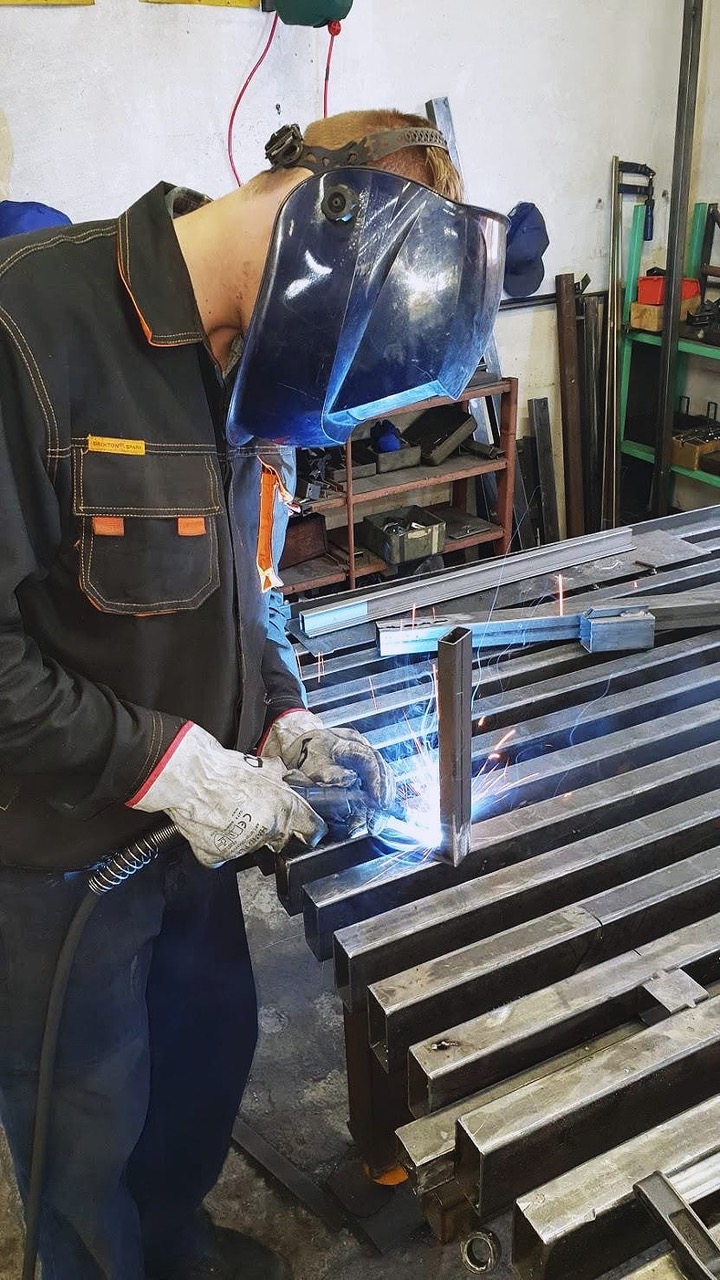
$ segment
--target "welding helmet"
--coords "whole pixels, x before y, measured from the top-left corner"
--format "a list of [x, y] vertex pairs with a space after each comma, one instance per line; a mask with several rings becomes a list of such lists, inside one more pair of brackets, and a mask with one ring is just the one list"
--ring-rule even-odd
[[291, 191], [278, 213], [257, 300], [233, 388], [227, 423], [228, 441], [239, 445], [254, 436], [305, 448], [343, 445], [358, 424], [434, 397], [459, 397], [477, 368], [492, 330], [502, 290], [506, 221], [502, 215], [446, 199], [425, 186], [372, 165], [378, 158], [409, 145], [447, 146], [441, 135], [430, 129], [389, 130], [332, 152], [306, 145], [296, 125], [274, 134], [266, 150], [273, 164], [311, 168], [312, 176]]

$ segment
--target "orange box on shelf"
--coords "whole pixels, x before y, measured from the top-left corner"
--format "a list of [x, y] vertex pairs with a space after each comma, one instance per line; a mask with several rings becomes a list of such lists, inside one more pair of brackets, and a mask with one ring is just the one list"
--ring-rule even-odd
[[[646, 276], [639, 277], [638, 284], [637, 302], [641, 304], [658, 306], [663, 304], [665, 299], [665, 276]], [[698, 279], [688, 278], [683, 278], [682, 283], [681, 296], [683, 300], [688, 300], [700, 295], [700, 285]]]

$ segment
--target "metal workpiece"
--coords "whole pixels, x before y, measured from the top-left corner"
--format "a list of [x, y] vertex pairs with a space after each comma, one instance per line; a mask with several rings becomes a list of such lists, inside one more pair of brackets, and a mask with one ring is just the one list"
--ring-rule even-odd
[[472, 638], [469, 629], [457, 628], [439, 642], [437, 677], [439, 797], [440, 815], [440, 845], [437, 854], [456, 868], [470, 851], [472, 813], [472, 726], [471, 722], [473, 697]]
[[582, 964], [593, 963], [649, 941], [666, 929], [677, 928], [720, 908], [720, 848], [714, 848], [525, 923], [373, 984], [367, 991], [370, 1043], [386, 1070], [402, 1065], [412, 1044], [436, 1034], [441, 1042], [443, 1029], [462, 1017], [480, 1014], [570, 975]]
[[536, 1185], [539, 1167], [548, 1180], [601, 1153], [611, 1141], [618, 1144], [714, 1095], [720, 1066], [720, 996], [689, 1010], [672, 1016], [659, 1026], [645, 1029], [623, 1043], [604, 1050], [590, 1062], [569, 1066], [514, 1092], [511, 1109], [502, 1100], [489, 1103], [459, 1120], [457, 1128], [455, 1177], [483, 1218], [493, 1214]]
[[541, 1063], [493, 1085], [429, 1116], [414, 1120], [397, 1130], [397, 1152], [400, 1163], [405, 1168], [416, 1191], [423, 1194], [453, 1179], [457, 1125], [462, 1116], [475, 1112], [479, 1107], [501, 1099], [510, 1107], [512, 1096], [530, 1082], [544, 1079], [566, 1066], [589, 1062], [607, 1048], [624, 1043], [634, 1036], [641, 1027], [640, 1021], [632, 1021]]
[[370, 588], [349, 594], [337, 603], [307, 605], [300, 610], [299, 617], [304, 632], [311, 637], [351, 627], [359, 623], [394, 616], [416, 606], [442, 603], [465, 592], [475, 592], [497, 587], [502, 583], [519, 582], [536, 573], [545, 571], [556, 572], [568, 566], [590, 561], [614, 554], [619, 555], [632, 549], [634, 536], [629, 528], [619, 528], [552, 545], [530, 550], [418, 580], [408, 587], [404, 582], [392, 587]]
[[[720, 789], [662, 809], [622, 821], [611, 828], [470, 881], [447, 888], [337, 932], [334, 938], [335, 983], [348, 1008], [364, 1008], [369, 984], [539, 915], [712, 846], [720, 837]], [[638, 772], [654, 775], [654, 784], [644, 795], [626, 791], [626, 799], [637, 807], [644, 797], [646, 810], [667, 798], [668, 788], [677, 796], [683, 780], [656, 766]], [[715, 748], [705, 748], [706, 760], [698, 762], [700, 776], [690, 773], [687, 780], [696, 788], [718, 773]], [[492, 824], [499, 846], [508, 835], [508, 822], [504, 818]], [[532, 819], [528, 810], [529, 840], [533, 839]], [[603, 785], [589, 790], [608, 790], [609, 784]], [[513, 821], [520, 830], [520, 814]]]
[[[291, 911], [302, 906], [306, 938], [319, 958], [334, 957], [336, 987], [344, 1004], [351, 1131], [364, 1159], [376, 1174], [401, 1160], [441, 1240], [492, 1224], [495, 1213], [519, 1197], [532, 1205], [538, 1240], [517, 1256], [526, 1280], [583, 1280], [593, 1257], [626, 1259], [638, 1245], [639, 1206], [626, 1221], [627, 1187], [657, 1166], [681, 1180], [692, 1175], [660, 1159], [664, 1143], [693, 1164], [715, 1137], [720, 1049], [720, 801], [720, 506], [634, 526], [629, 549], [586, 558], [587, 539], [442, 573], [442, 618], [430, 614], [438, 575], [322, 601], [321, 611], [371, 602], [379, 621], [408, 609], [401, 631], [532, 620], [538, 644], [514, 653], [497, 645], [474, 653], [462, 681], [474, 688], [471, 743], [473, 820], [467, 855], [455, 866], [427, 847], [425, 817], [408, 809], [408, 839], [340, 843], [277, 859], [280, 890]], [[301, 660], [311, 706], [327, 725], [353, 724], [392, 761], [403, 799], [421, 794], [436, 751], [434, 654], [384, 658], [368, 625], [317, 636]], [[612, 627], [627, 607], [653, 618], [655, 647], [633, 653], [585, 652], [577, 641], [548, 641], [549, 631], [589, 612]], [[701, 1163], [685, 1196], [689, 1203], [712, 1182], [713, 1169]], [[563, 1217], [552, 1187], [578, 1174]], [[455, 790], [444, 811], [457, 815], [462, 805]], [[461, 727], [441, 710], [440, 731]], [[687, 1114], [708, 1103], [704, 1122]]]
[[376, 848], [371, 838], [366, 834], [354, 838], [337, 841], [327, 841], [313, 849], [294, 854], [283, 851], [275, 856], [276, 883], [278, 896], [289, 915], [298, 914], [302, 909], [303, 903], [302, 896], [303, 886], [309, 881], [332, 872], [338, 873], [345, 869], [365, 863], [376, 856]]
[[600, 932], [600, 922], [580, 906], [569, 906], [426, 963], [372, 985], [368, 991], [369, 1042], [384, 1068], [389, 1071], [404, 1063], [409, 1046], [417, 1040], [419, 1026], [432, 1035], [457, 1019], [463, 1011], [480, 1013], [541, 984], [552, 982], [579, 967]]
[[[512, 1001], [508, 1001], [479, 1016], [445, 1028], [440, 1036], [431, 1036], [411, 1047], [408, 1060], [409, 1102], [413, 1115], [420, 1117], [447, 1106], [550, 1055], [560, 1053], [637, 1015], [644, 1019], [646, 984], [680, 975], [689, 983], [695, 981], [678, 966], [688, 965], [705, 974], [716, 976], [720, 967], [720, 915], [716, 914], [631, 951], [625, 952]], [[674, 1011], [691, 1005], [680, 1003]]]
[[[706, 802], [696, 815], [699, 843], [693, 845], [693, 832], [681, 826], [678, 842], [686, 853], [705, 846], [718, 837], [716, 801], [710, 793], [717, 781], [717, 748], [714, 742], [691, 753], [682, 754], [561, 795], [477, 823], [473, 830], [473, 849], [458, 869], [426, 858], [388, 855], [306, 886], [304, 911], [306, 938], [320, 959], [331, 955], [333, 934], [338, 931], [340, 946], [336, 948], [338, 983], [343, 999], [354, 1005], [367, 983], [361, 960], [345, 982], [342, 956], [347, 928], [378, 916], [375, 948], [400, 946], [389, 963], [394, 964], [403, 952], [404, 929], [396, 929], [393, 917], [386, 924], [382, 917], [396, 908], [409, 907], [410, 930], [421, 948], [423, 909], [411, 906], [419, 900], [455, 885], [468, 886], [453, 899], [457, 922], [438, 905], [438, 921], [432, 920], [446, 949], [451, 949], [463, 926], [462, 895], [471, 911], [478, 900], [484, 902], [485, 883], [469, 884], [480, 875], [517, 863], [525, 863], [521, 873], [532, 889], [534, 857], [561, 847], [578, 835], [589, 837], [607, 831], [603, 838], [610, 854], [618, 852], [616, 826], [637, 818], [647, 818], [648, 826], [641, 830], [649, 849], [658, 841], [661, 848], [668, 833], [663, 812], [655, 813], [671, 797], [677, 801], [705, 796]], [[594, 845], [595, 858], [602, 857], [603, 840]], [[554, 872], [559, 875], [563, 864], [559, 857]], [[382, 970], [372, 976], [386, 976], [384, 960]], [[412, 928], [412, 918], [417, 917], [417, 929]]]
[[[571, 1275], [574, 1280], [592, 1280], [621, 1263], [624, 1259], [647, 1248], [661, 1237], [660, 1231], [643, 1212], [633, 1192], [634, 1184], [660, 1169], [691, 1203], [718, 1187], [718, 1135], [720, 1131], [720, 1097], [715, 1096], [518, 1198], [514, 1211], [512, 1261], [521, 1280], [560, 1280]], [[682, 1190], [684, 1175], [676, 1176], [675, 1171], [698, 1161], [712, 1165], [715, 1176], [706, 1178], [690, 1192]]]
[[[546, 753], [596, 738], [610, 725], [616, 732], [637, 723], [690, 708], [720, 697], [720, 661], [710, 665], [666, 677], [631, 690], [603, 697], [578, 711], [577, 706], [534, 718], [532, 714], [534, 707], [529, 699], [526, 721], [513, 727], [512, 735], [500, 748], [504, 760], [528, 759], [530, 754]], [[473, 752], [476, 759], [482, 759], [498, 749], [498, 731], [475, 736]]]

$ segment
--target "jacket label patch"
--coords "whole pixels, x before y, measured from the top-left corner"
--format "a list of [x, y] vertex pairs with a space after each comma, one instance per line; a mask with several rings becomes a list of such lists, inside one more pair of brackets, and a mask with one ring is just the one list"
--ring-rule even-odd
[[124, 536], [125, 530], [123, 517], [108, 516], [95, 516], [92, 520], [92, 525], [93, 533], [98, 536], [110, 536], [119, 537]]
[[206, 533], [206, 523], [204, 517], [187, 517], [178, 517], [177, 522], [177, 531], [180, 536], [190, 537], [201, 536]]
[[88, 435], [88, 451], [123, 455], [144, 456], [146, 451], [145, 441], [138, 439], [126, 439]]

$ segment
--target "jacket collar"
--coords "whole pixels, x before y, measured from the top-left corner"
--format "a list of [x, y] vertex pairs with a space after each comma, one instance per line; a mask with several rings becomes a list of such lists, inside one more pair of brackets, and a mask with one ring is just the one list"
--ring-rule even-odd
[[205, 341], [205, 334], [198, 311], [188, 271], [172, 226], [172, 212], [189, 212], [206, 202], [205, 196], [160, 182], [121, 215], [117, 222], [117, 257], [119, 274], [133, 304], [146, 339], [152, 345], [161, 347], [187, 345]]

